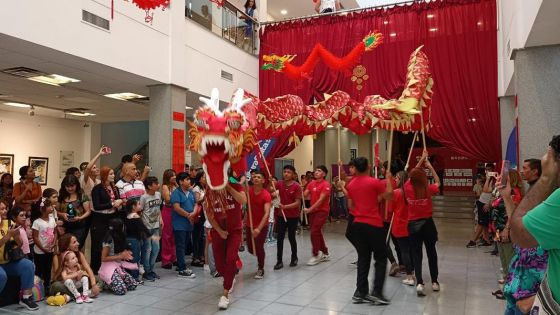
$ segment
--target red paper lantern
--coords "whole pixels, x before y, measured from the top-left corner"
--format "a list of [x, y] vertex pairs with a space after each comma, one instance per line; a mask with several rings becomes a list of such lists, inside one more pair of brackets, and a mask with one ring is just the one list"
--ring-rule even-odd
[[135, 5], [141, 9], [145, 10], [146, 14], [145, 21], [147, 23], [151, 23], [153, 20], [153, 12], [150, 12], [160, 7], [164, 10], [169, 6], [170, 2], [170, 0], [132, 0], [132, 1]]

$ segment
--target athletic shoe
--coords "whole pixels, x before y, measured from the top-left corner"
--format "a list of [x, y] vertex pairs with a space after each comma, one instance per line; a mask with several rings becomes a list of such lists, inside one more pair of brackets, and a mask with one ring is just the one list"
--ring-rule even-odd
[[468, 248], [475, 248], [477, 246], [475, 242], [471, 240], [466, 246]]
[[263, 279], [264, 275], [264, 271], [263, 269], [259, 269], [255, 275], [254, 278], [257, 279]]
[[321, 262], [325, 262], [330, 260], [330, 255], [328, 254], [323, 254], [321, 260]]
[[390, 304], [390, 301], [386, 298], [384, 297], [382, 293], [373, 293], [370, 295], [366, 295], [365, 299], [370, 302], [375, 304], [382, 305], [386, 305]]
[[191, 278], [195, 278], [196, 276], [190, 269], [186, 269], [186, 270], [179, 271], [178, 274], [179, 277]]
[[357, 291], [355, 291], [354, 295], [352, 297], [352, 302], [355, 304], [360, 304], [365, 302], [365, 295], [360, 293]]
[[399, 270], [399, 265], [396, 263], [392, 263], [389, 274], [389, 276], [394, 277], [396, 276]]
[[191, 264], [191, 266], [198, 267], [202, 267], [205, 265], [199, 260], [194, 260]]
[[216, 271], [211, 275], [215, 278], [217, 278], [221, 277], [220, 273]]
[[283, 267], [283, 263], [281, 262], [277, 262], [273, 269], [276, 270], [282, 269]]
[[223, 296], [221, 296], [221, 297], [218, 304], [218, 308], [221, 310], [226, 310], [228, 308], [229, 304], [229, 299], [227, 297]]
[[404, 279], [403, 278], [402, 283], [409, 286], [414, 286], [415, 282], [414, 279]]
[[82, 295], [82, 298], [83, 302], [87, 303], [91, 303], [94, 301], [87, 295]]
[[143, 276], [143, 280], [151, 282], [153, 282], [157, 279], [150, 273], [145, 273]]
[[210, 268], [208, 264], [204, 264], [203, 269], [205, 273], [210, 273]]
[[438, 282], [434, 282], [433, 284], [432, 282], [432, 290], [435, 292], [440, 291], [440, 286]]
[[418, 284], [416, 288], [417, 294], [417, 296], [421, 297], [425, 296], [424, 287], [424, 285], [422, 284]]
[[26, 307], [27, 309], [31, 311], [38, 310], [39, 308], [38, 304], [34, 301], [32, 296], [26, 299], [24, 298], [19, 301], [19, 305]]
[[157, 279], [158, 279], [162, 278], [156, 273], [152, 271], [151, 274], [151, 275]]
[[76, 304], [80, 304], [84, 303], [84, 301], [82, 297], [83, 296], [79, 296], [75, 298], [75, 300]]
[[289, 265], [290, 267], [294, 267], [297, 266], [298, 262], [298, 258], [294, 258], [296, 259], [292, 259]]
[[313, 266], [319, 264], [322, 260], [322, 253], [320, 253], [316, 256], [311, 257], [309, 261], [307, 263], [308, 266]]

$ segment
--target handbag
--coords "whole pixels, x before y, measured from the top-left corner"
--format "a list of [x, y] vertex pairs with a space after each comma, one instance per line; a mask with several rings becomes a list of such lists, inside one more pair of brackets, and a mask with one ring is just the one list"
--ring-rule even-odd
[[4, 255], [4, 260], [6, 260], [10, 262], [15, 262], [20, 260], [26, 257], [22, 250], [19, 246], [16, 241], [12, 240], [10, 240], [5, 244]]
[[428, 220], [429, 219], [418, 219], [420, 220], [409, 221], [408, 226], [408, 228], [409, 234], [415, 234], [419, 232], [421, 230]]

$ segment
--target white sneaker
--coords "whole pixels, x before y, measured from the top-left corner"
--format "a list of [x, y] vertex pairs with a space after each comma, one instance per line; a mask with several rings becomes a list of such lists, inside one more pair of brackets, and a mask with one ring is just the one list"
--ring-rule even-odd
[[316, 265], [322, 261], [323, 257], [321, 252], [318, 252], [320, 253], [316, 256], [311, 257], [309, 261], [307, 263], [308, 266], [312, 266]]
[[210, 271], [211, 271], [209, 266], [208, 264], [204, 264], [203, 269], [205, 273], [210, 273]]
[[94, 301], [87, 295], [82, 295], [82, 298], [83, 302], [87, 303], [91, 303]]
[[75, 298], [76, 305], [77, 304], [82, 304], [84, 302], [81, 296], [79, 296]]
[[219, 301], [218, 306], [220, 310], [226, 310], [228, 308], [229, 304], [229, 299], [227, 297], [223, 296], [222, 295]]
[[321, 262], [325, 262], [330, 260], [330, 255], [328, 254], [322, 254], [321, 261]]
[[139, 266], [139, 274], [142, 275], [145, 273], [144, 267], [141, 263]]
[[432, 284], [432, 290], [435, 292], [440, 291], [440, 287], [439, 283], [435, 282], [433, 283]]
[[418, 284], [416, 288], [417, 296], [425, 296], [424, 287], [424, 285], [422, 284]]
[[409, 286], [414, 286], [415, 282], [414, 279], [407, 279], [409, 278], [402, 280], [402, 283]]

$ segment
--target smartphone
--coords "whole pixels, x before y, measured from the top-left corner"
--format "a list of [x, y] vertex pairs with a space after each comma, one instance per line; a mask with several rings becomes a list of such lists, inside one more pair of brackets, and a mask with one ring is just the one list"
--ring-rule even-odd
[[498, 174], [497, 172], [488, 172], [487, 175], [488, 177], [492, 177], [497, 178]]
[[104, 153], [109, 154], [113, 151], [112, 150], [110, 147], [104, 147], [103, 149]]
[[507, 160], [503, 160], [503, 162], [501, 172], [501, 185], [503, 186], [507, 185], [508, 180], [509, 176], [509, 173], [511, 169], [511, 162]]

